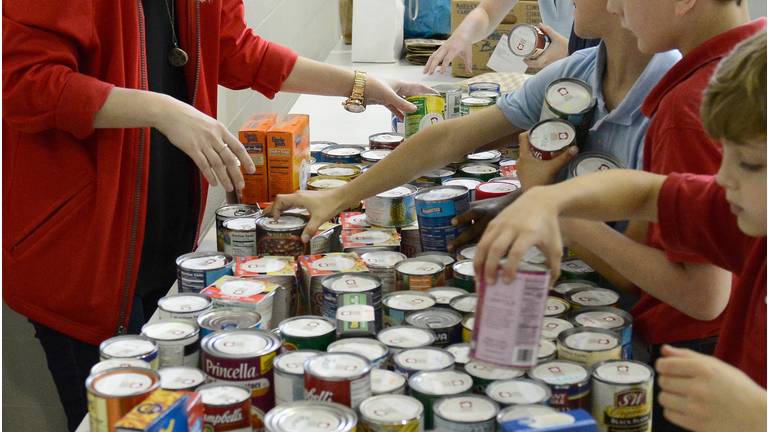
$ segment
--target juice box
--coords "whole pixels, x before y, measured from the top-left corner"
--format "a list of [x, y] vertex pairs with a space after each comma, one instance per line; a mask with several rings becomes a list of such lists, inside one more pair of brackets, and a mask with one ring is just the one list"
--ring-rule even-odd
[[310, 151], [309, 144], [310, 140], [309, 133], [309, 116], [305, 114], [288, 114], [275, 123], [267, 132], [267, 160], [269, 195], [269, 200], [273, 201], [278, 194], [289, 194], [299, 189], [306, 190], [307, 186], [307, 181], [310, 176], [310, 166], [309, 159]]
[[250, 156], [255, 166], [256, 170], [255, 174], [247, 174], [245, 170], [241, 166], [241, 171], [244, 177], [245, 186], [242, 192], [242, 203], [249, 204], [256, 204], [263, 201], [269, 201], [269, 196], [266, 153], [267, 145], [267, 132], [277, 119], [277, 114], [273, 113], [256, 113], [239, 129], [239, 139]]

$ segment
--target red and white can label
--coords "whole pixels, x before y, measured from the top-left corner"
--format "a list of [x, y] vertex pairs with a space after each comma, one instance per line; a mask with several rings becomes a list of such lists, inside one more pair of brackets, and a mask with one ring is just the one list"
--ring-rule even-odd
[[328, 381], [321, 378], [309, 375], [305, 375], [305, 386], [304, 399], [312, 401], [335, 402], [356, 409], [362, 401], [372, 396], [371, 382], [370, 375], [366, 374], [365, 376], [357, 379], [348, 380]]
[[204, 423], [205, 431], [218, 432], [251, 432], [252, 428], [251, 418], [249, 415], [251, 408], [250, 399], [246, 389], [235, 387], [222, 386], [208, 389], [201, 392], [204, 406]]

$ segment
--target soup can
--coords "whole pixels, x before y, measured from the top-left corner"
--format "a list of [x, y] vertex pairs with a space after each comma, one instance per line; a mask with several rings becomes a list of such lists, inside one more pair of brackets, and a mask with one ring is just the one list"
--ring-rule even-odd
[[304, 229], [309, 221], [309, 217], [299, 214], [284, 214], [277, 222], [272, 215], [261, 216], [256, 222], [257, 228], [257, 247], [259, 256], [291, 256], [295, 257], [308, 254], [307, 246], [302, 242], [301, 237]]
[[416, 106], [416, 111], [412, 113], [405, 113], [404, 123], [405, 131], [404, 137], [407, 138], [430, 125], [443, 121], [444, 117], [446, 101], [443, 97], [435, 95], [413, 95], [405, 99]]
[[578, 409], [590, 410], [590, 402], [591, 398], [590, 391], [590, 371], [582, 365], [567, 360], [555, 360], [541, 363], [527, 373], [530, 378], [545, 383], [551, 390], [552, 394], [549, 405], [559, 411], [568, 411]]
[[362, 356], [368, 359], [371, 363], [373, 368], [378, 369], [386, 368], [388, 356], [388, 347], [378, 340], [366, 338], [347, 338], [332, 343], [327, 347], [327, 352], [354, 353]]
[[461, 99], [460, 106], [460, 112], [461, 116], [467, 116], [473, 113], [490, 107], [495, 104], [494, 100], [489, 98], [477, 97], [471, 95]]
[[175, 366], [187, 366], [198, 367], [200, 359], [200, 348], [198, 342], [200, 338], [200, 332], [197, 323], [185, 320], [172, 320], [168, 319], [145, 324], [142, 328], [142, 335], [156, 341], [158, 348], [158, 369]]
[[114, 358], [100, 361], [93, 366], [90, 371], [90, 375], [95, 375], [108, 369], [121, 368], [126, 368], [130, 367], [135, 368], [139, 368], [152, 369], [152, 366], [147, 362], [143, 360], [132, 358]]
[[274, 389], [274, 376], [273, 361], [281, 345], [280, 338], [272, 332], [258, 329], [235, 329], [226, 331], [214, 333], [203, 338], [201, 345], [202, 349], [202, 369], [208, 376], [208, 382], [221, 382], [242, 385], [251, 390], [251, 422], [254, 429], [262, 429], [264, 425], [264, 414], [275, 406]]
[[496, 419], [499, 426], [505, 423], [520, 419], [528, 418], [558, 413], [557, 411], [549, 406], [532, 404], [524, 404], [520, 405], [513, 405], [501, 409]]
[[520, 57], [524, 57], [532, 59], [539, 57], [549, 46], [551, 42], [550, 36], [540, 28], [536, 26], [528, 24], [517, 24], [509, 33], [507, 41], [510, 49], [512, 53]]
[[160, 319], [176, 319], [192, 321], [196, 323], [199, 316], [211, 310], [213, 306], [212, 301], [208, 296], [190, 293], [183, 293], [179, 294], [168, 295], [158, 300], [158, 314]]
[[418, 179], [418, 181], [429, 183], [433, 184], [437, 186], [442, 185], [444, 181], [450, 179], [456, 175], [456, 168], [450, 167], [445, 167], [422, 174]]
[[445, 119], [447, 120], [460, 117], [460, 104], [462, 93], [462, 89], [459, 85], [451, 84], [439, 84], [432, 87], [435, 90], [439, 92], [441, 97], [445, 98]]
[[590, 127], [597, 100], [593, 96], [593, 89], [588, 83], [577, 78], [566, 77], [554, 80], [547, 87], [545, 91], [545, 98], [540, 120], [551, 119], [564, 119], [574, 126], [579, 136], [579, 142], [583, 143]]
[[198, 293], [222, 277], [233, 274], [234, 258], [229, 254], [217, 252], [192, 252], [176, 258], [178, 293]]
[[453, 187], [460, 186], [467, 188], [470, 202], [475, 201], [475, 195], [476, 187], [484, 181], [475, 178], [459, 177], [455, 177], [446, 180], [443, 182], [443, 186], [449, 186]]
[[395, 265], [399, 262], [407, 259], [405, 255], [401, 253], [392, 251], [375, 251], [371, 252], [363, 253], [360, 257], [366, 265], [371, 273], [381, 278], [382, 290], [383, 295], [394, 292], [396, 288], [396, 276]]
[[575, 309], [587, 307], [610, 307], [618, 310], [619, 295], [614, 291], [603, 288], [588, 287], [590, 288], [580, 288], [569, 291], [565, 296], [565, 300], [568, 301], [572, 309]]
[[556, 342], [542, 338], [539, 342], [538, 359], [537, 364], [548, 361], [555, 360], [557, 357], [557, 349]]
[[153, 340], [144, 336], [134, 335], [123, 335], [110, 338], [102, 342], [99, 346], [99, 356], [101, 361], [112, 359], [132, 359], [143, 360], [150, 364], [153, 370], [158, 370], [158, 348], [157, 343]]
[[398, 146], [404, 141], [404, 136], [400, 134], [386, 132], [382, 132], [384, 133], [379, 133], [369, 136], [369, 145], [371, 150], [394, 150]]
[[373, 165], [387, 156], [391, 153], [391, 150], [381, 149], [370, 150], [366, 151], [361, 154], [361, 160], [363, 164], [369, 165]]
[[501, 87], [499, 83], [489, 82], [476, 82], [468, 84], [468, 94], [472, 94], [478, 91], [494, 91], [499, 92], [501, 91]]
[[457, 261], [454, 255], [448, 252], [432, 251], [428, 252], [422, 252], [417, 254], [412, 257], [415, 258], [430, 258], [439, 261], [443, 263], [445, 267], [443, 281], [445, 284], [449, 284], [453, 283], [453, 264]]
[[517, 378], [517, 379], [494, 381], [486, 387], [486, 395], [504, 407], [512, 405], [534, 404], [543, 405], [548, 405], [551, 398], [551, 391], [548, 386], [538, 381], [524, 378]]
[[396, 279], [396, 292], [409, 290], [416, 291], [425, 291], [433, 287], [442, 285], [444, 281], [445, 266], [440, 261], [430, 258], [410, 258], [399, 262], [395, 265]]
[[455, 370], [465, 371], [466, 364], [471, 361], [469, 354], [470, 354], [470, 344], [466, 342], [462, 342], [460, 343], [452, 344], [446, 347], [445, 350], [452, 354], [454, 357], [455, 364], [454, 365]]
[[358, 418], [354, 410], [340, 404], [331, 402], [301, 401], [279, 406], [269, 412], [265, 420], [266, 432], [357, 432]]
[[583, 261], [579, 259], [570, 259], [561, 263], [561, 279], [580, 279], [578, 280], [586, 279], [599, 284], [599, 274], [591, 267]]
[[453, 287], [447, 287], [441, 286], [439, 287], [435, 287], [430, 289], [425, 292], [433, 296], [436, 302], [435, 307], [450, 308], [450, 300], [458, 296], [463, 295], [467, 293], [467, 291], [461, 288]]
[[470, 163], [482, 163], [496, 165], [500, 163], [502, 157], [500, 151], [496, 150], [491, 150], [468, 154], [467, 158]]
[[466, 187], [458, 186], [438, 186], [419, 191], [415, 196], [418, 222], [422, 251], [446, 251], [448, 244], [467, 228], [467, 224], [460, 226], [453, 226], [450, 221], [455, 217], [462, 214], [469, 209], [469, 191]]
[[579, 154], [569, 161], [570, 162], [556, 174], [555, 182], [563, 181], [595, 172], [626, 168], [619, 159], [612, 155], [606, 153], [589, 151]]
[[581, 327], [577, 327], [561, 332], [558, 337], [558, 358], [564, 360], [570, 360], [590, 368], [595, 364], [603, 360], [620, 359], [622, 349], [621, 340], [617, 333], [613, 331], [599, 328]]
[[372, 392], [373, 396], [385, 394], [395, 394], [402, 395], [406, 394], [406, 379], [402, 374], [386, 369], [372, 369], [371, 374]]
[[480, 432], [496, 432], [496, 417], [499, 412], [499, 405], [491, 399], [481, 395], [468, 394], [466, 395], [448, 396], [441, 398], [434, 402], [433, 411], [435, 429], [441, 431], [450, 431], [463, 432], [467, 431]]
[[326, 353], [310, 358], [304, 362], [304, 399], [309, 401], [324, 402], [335, 402], [356, 409], [360, 403], [371, 396], [371, 383], [370, 372], [372, 367], [370, 361], [361, 355], [349, 353]]
[[202, 338], [214, 332], [223, 330], [241, 328], [260, 328], [262, 321], [262, 316], [257, 312], [251, 309], [236, 307], [226, 307], [213, 309], [201, 315], [197, 321], [201, 331]]
[[375, 226], [388, 227], [400, 227], [410, 225], [416, 221], [416, 208], [414, 196], [416, 195], [417, 191], [416, 187], [406, 184], [378, 194], [365, 200], [366, 210], [366, 215], [368, 222]]
[[350, 178], [346, 177], [337, 176], [317, 175], [307, 180], [307, 186], [308, 190], [324, 190], [335, 189], [343, 186], [350, 182]]
[[203, 405], [204, 415], [204, 430], [214, 432], [252, 432], [252, 419], [249, 414], [251, 410], [250, 389], [244, 386], [230, 383], [209, 383], [198, 388]]
[[435, 306], [436, 302], [435, 297], [425, 292], [408, 290], [410, 291], [403, 291], [393, 292], [385, 295], [382, 301], [383, 309], [383, 321], [384, 327], [400, 326], [405, 324], [405, 318], [406, 314], [414, 311], [426, 309]]
[[276, 357], [273, 362], [274, 372], [275, 403], [277, 406], [288, 403], [304, 400], [304, 362], [308, 359], [321, 354], [321, 351], [311, 350], [300, 350], [298, 351], [288, 351], [281, 354]]
[[322, 167], [329, 165], [332, 162], [321, 162], [317, 161], [310, 164], [310, 173], [311, 177], [310, 178], [318, 176], [318, 170]]
[[393, 358], [394, 370], [407, 378], [408, 378], [419, 372], [425, 371], [452, 370], [455, 364], [455, 360], [451, 354], [442, 349], [433, 347], [418, 348], [406, 349], [396, 354]]
[[225, 241], [223, 229], [223, 222], [229, 219], [238, 218], [256, 218], [261, 216], [261, 211], [258, 205], [240, 204], [230, 204], [219, 207], [215, 212], [216, 220], [217, 246], [217, 250], [220, 252], [225, 252], [224, 247]]
[[559, 335], [562, 331], [567, 330], [574, 327], [570, 322], [565, 319], [549, 317], [545, 317], [543, 322], [541, 336], [543, 338], [556, 343]]
[[335, 164], [355, 164], [361, 162], [361, 155], [363, 151], [361, 147], [352, 145], [336, 145], [332, 146], [328, 146], [321, 151], [321, 162], [329, 162]]
[[328, 147], [338, 145], [338, 143], [329, 141], [310, 141], [310, 156], [317, 161], [322, 161], [322, 150]]
[[451, 300], [449, 304], [451, 309], [459, 313], [464, 317], [475, 313], [477, 306], [478, 298], [478, 294], [465, 294], [460, 296], [455, 297]]
[[280, 336], [282, 340], [282, 352], [298, 350], [308, 350], [325, 351], [330, 344], [336, 340], [336, 320], [321, 316], [305, 315], [284, 320], [279, 324]]
[[383, 329], [377, 335], [377, 340], [387, 345], [389, 353], [388, 367], [393, 370], [395, 369], [394, 357], [403, 350], [427, 347], [434, 344], [436, 339], [436, 335], [434, 331], [410, 326], [396, 326]]
[[443, 348], [454, 343], [462, 342], [462, 338], [461, 334], [462, 330], [461, 324], [462, 316], [456, 312], [449, 309], [437, 308], [430, 308], [422, 310], [411, 312], [407, 314], [405, 320], [407, 324], [417, 327], [431, 330], [435, 332], [437, 338], [434, 344], [437, 347]]
[[475, 273], [473, 261], [461, 261], [454, 264], [453, 268], [454, 274], [454, 284], [455, 286], [464, 290], [468, 293], [473, 293], [476, 291], [475, 284]]
[[420, 401], [412, 397], [404, 395], [387, 394], [372, 397], [362, 402], [359, 408], [361, 428], [366, 432], [424, 432], [424, 409]]
[[421, 402], [425, 411], [425, 427], [428, 431], [434, 428], [434, 414], [433, 407], [436, 401], [445, 396], [471, 393], [472, 385], [472, 379], [467, 373], [450, 370], [435, 370], [433, 371], [423, 371], [410, 376], [408, 380], [409, 394]]
[[633, 317], [625, 311], [617, 308], [609, 307], [585, 307], [573, 310], [568, 315], [568, 319], [574, 326], [581, 327], [590, 327], [601, 328], [615, 331], [620, 335], [622, 342], [622, 359], [632, 359], [632, 353], [631, 341], [632, 335]]
[[318, 168], [317, 172], [319, 177], [324, 176], [336, 177], [340, 177], [347, 178], [351, 180], [357, 177], [361, 174], [362, 170], [358, 165], [352, 164], [342, 164], [334, 163], [336, 164], [331, 164]]
[[477, 244], [468, 244], [461, 247], [457, 250], [457, 256], [460, 262], [466, 260], [470, 261], [474, 260], [475, 254], [476, 254]]
[[478, 185], [475, 191], [475, 196], [476, 200], [481, 200], [485, 199], [502, 197], [521, 188], [517, 184], [512, 183], [496, 181], [497, 182], [490, 181], [483, 183]]
[[322, 311], [324, 316], [331, 319], [336, 319], [336, 312], [338, 308], [338, 303], [337, 298], [344, 293], [371, 293], [373, 303], [372, 305], [375, 315], [376, 328], [380, 330], [382, 323], [382, 291], [381, 280], [376, 276], [369, 273], [351, 273], [339, 273], [326, 276], [322, 281], [323, 293], [323, 304]]
[[546, 302], [545, 317], [556, 318], [564, 318], [567, 313], [571, 307], [569, 303], [563, 299], [556, 297], [548, 296]]
[[160, 378], [156, 371], [150, 369], [126, 367], [128, 368], [110, 369], [88, 377], [85, 384], [88, 404], [88, 411], [90, 415], [90, 432], [115, 432], [114, 424], [145, 399], [160, 386]]
[[459, 174], [463, 177], [475, 178], [484, 182], [486, 182], [492, 178], [497, 177], [500, 172], [498, 166], [484, 163], [468, 163], [460, 166], [458, 170]]
[[598, 287], [597, 283], [584, 279], [566, 279], [555, 282], [550, 295], [561, 298], [565, 298], [565, 295], [572, 290], [580, 288], [587, 288]]
[[162, 389], [173, 391], [187, 391], [194, 392], [199, 387], [205, 383], [207, 376], [203, 371], [196, 367], [180, 366], [176, 367], [167, 367], [158, 371], [161, 381], [160, 385]]
[[550, 160], [555, 158], [567, 150], [572, 145], [576, 144], [576, 129], [568, 121], [557, 119], [550, 119], [541, 121], [533, 126], [530, 132], [529, 138], [530, 142], [530, 149], [533, 156], [541, 160]]
[[476, 91], [471, 94], [471, 97], [478, 98], [489, 99], [495, 104], [497, 101], [501, 96], [501, 92], [497, 91]]
[[494, 381], [507, 380], [519, 378], [524, 376], [525, 372], [518, 369], [499, 367], [474, 360], [470, 360], [465, 366], [465, 372], [469, 374], [473, 380], [473, 393], [482, 395], [486, 394], [486, 387]]
[[475, 319], [475, 314], [469, 314], [462, 319], [462, 340], [467, 343], [471, 342], [472, 336], [473, 331], [474, 333]]
[[244, 217], [225, 220], [222, 225], [222, 229], [224, 236], [224, 252], [235, 257], [247, 257], [256, 255], [256, 218], [247, 218]]
[[632, 430], [640, 432], [650, 432], [652, 424], [654, 370], [644, 363], [630, 360], [608, 360], [595, 364], [592, 370], [592, 414], [597, 421], [599, 431], [606, 432], [621, 429], [626, 425], [632, 425]]

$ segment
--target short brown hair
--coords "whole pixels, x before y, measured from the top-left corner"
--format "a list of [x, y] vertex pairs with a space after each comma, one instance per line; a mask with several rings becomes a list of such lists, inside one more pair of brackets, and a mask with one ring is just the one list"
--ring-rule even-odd
[[721, 61], [714, 73], [705, 92], [700, 110], [701, 119], [709, 135], [716, 140], [726, 140], [733, 143], [745, 143], [749, 141], [766, 139], [766, 30], [761, 30], [755, 35], [737, 45], [731, 53]]

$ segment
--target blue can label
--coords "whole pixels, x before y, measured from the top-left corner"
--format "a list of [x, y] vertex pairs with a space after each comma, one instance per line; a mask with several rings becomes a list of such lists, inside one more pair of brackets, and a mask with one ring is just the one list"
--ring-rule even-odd
[[422, 251], [445, 251], [449, 243], [468, 227], [468, 225], [456, 226], [451, 226], [451, 220], [456, 216], [468, 211], [470, 207], [469, 202], [469, 195], [467, 193], [462, 197], [455, 200], [440, 202], [417, 202], [416, 205]]

